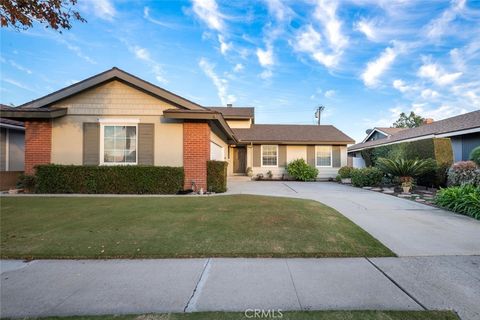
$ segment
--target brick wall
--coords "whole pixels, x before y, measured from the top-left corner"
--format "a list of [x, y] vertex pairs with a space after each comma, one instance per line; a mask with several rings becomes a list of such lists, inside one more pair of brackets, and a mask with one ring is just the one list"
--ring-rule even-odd
[[25, 121], [25, 174], [34, 174], [34, 166], [40, 164], [47, 164], [51, 162], [51, 153], [52, 131], [52, 127], [51, 120], [34, 120], [30, 121]]
[[192, 181], [194, 181], [199, 191], [202, 187], [206, 192], [207, 188], [207, 169], [206, 164], [210, 157], [210, 128], [207, 122], [185, 122], [183, 125], [183, 160], [185, 175], [184, 188], [189, 190], [192, 186]]

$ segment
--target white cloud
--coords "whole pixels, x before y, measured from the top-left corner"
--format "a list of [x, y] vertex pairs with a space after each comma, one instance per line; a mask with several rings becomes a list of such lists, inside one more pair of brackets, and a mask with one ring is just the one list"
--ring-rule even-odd
[[334, 90], [327, 90], [324, 95], [325, 97], [330, 99], [334, 97], [336, 93], [336, 91]]
[[448, 31], [449, 25], [457, 16], [458, 14], [462, 12], [465, 6], [466, 0], [453, 0], [451, 6], [443, 12], [441, 16], [437, 18], [432, 20], [426, 27], [426, 34], [428, 38], [433, 39], [438, 39]]
[[397, 53], [395, 49], [388, 46], [380, 55], [379, 57], [372, 61], [368, 62], [367, 66], [365, 70], [362, 74], [361, 77], [365, 85], [369, 87], [373, 87], [378, 85], [378, 79], [383, 73], [389, 69], [391, 65], [397, 57]]
[[370, 41], [377, 41], [378, 36], [375, 27], [375, 23], [371, 20], [362, 19], [358, 21], [357, 21], [354, 26], [355, 30], [356, 30], [363, 33]]
[[335, 1], [317, 0], [314, 16], [321, 26], [320, 31], [317, 31], [312, 24], [306, 25], [297, 32], [293, 46], [296, 51], [310, 54], [311, 58], [328, 68], [337, 66], [343, 53], [344, 49], [348, 46], [349, 40], [342, 32], [342, 22], [336, 17], [337, 4]]
[[206, 58], [201, 58], [199, 62], [200, 67], [206, 75], [210, 78], [217, 89], [217, 94], [221, 101], [222, 105], [226, 105], [230, 103], [234, 103], [236, 101], [236, 97], [234, 95], [228, 94], [227, 89], [228, 91], [228, 81], [222, 78], [215, 73], [214, 67]]
[[256, 54], [259, 62], [262, 67], [268, 67], [273, 65], [274, 63], [274, 59], [273, 48], [271, 45], [267, 45], [266, 51], [260, 48], [257, 48]]
[[148, 21], [161, 26], [164, 27], [172, 29], [177, 29], [180, 27], [177, 24], [159, 20], [152, 17], [151, 18], [150, 12], [150, 8], [148, 7], [144, 7], [144, 18]]
[[77, 46], [70, 43], [64, 39], [60, 37], [58, 41], [66, 45], [66, 46], [69, 50], [73, 52], [79, 57], [87, 62], [91, 64], [96, 64], [96, 61], [89, 57], [88, 55], [84, 54], [81, 48]]
[[244, 66], [242, 64], [238, 63], [234, 66], [233, 71], [239, 73], [237, 72], [241, 72], [244, 68]]
[[317, 0], [317, 4], [314, 15], [321, 23], [325, 29], [324, 33], [334, 51], [339, 51], [348, 45], [348, 38], [344, 36], [341, 29], [342, 25], [341, 21], [337, 18], [336, 14], [337, 6], [337, 1], [325, 0]]
[[4, 77], [3, 76], [1, 80], [12, 85], [22, 89], [27, 90], [34, 92], [36, 92], [35, 91], [31, 89], [31, 88], [24, 84], [18, 81], [14, 80], [10, 78]]
[[421, 91], [421, 97], [425, 99], [433, 99], [439, 96], [439, 93], [437, 91], [430, 89], [425, 89]]
[[418, 76], [424, 78], [429, 79], [438, 85], [442, 86], [450, 84], [456, 81], [462, 74], [462, 72], [447, 73], [444, 69], [437, 64], [433, 63], [426, 62], [418, 69]]
[[117, 13], [115, 8], [110, 0], [84, 0], [84, 4], [87, 8], [87, 10], [91, 12], [95, 15], [100, 18], [108, 21], [112, 21], [114, 17], [115, 17]]
[[[29, 69], [17, 63], [13, 60], [10, 59], [9, 61], [8, 59], [8, 63], [13, 67], [20, 71], [24, 72], [28, 74], [32, 74], [32, 71]], [[0, 56], [0, 61], [3, 63], [7, 63], [7, 61], [5, 58], [1, 57]]]
[[151, 68], [156, 80], [161, 83], [168, 83], [168, 80], [164, 77], [164, 73], [162, 68], [161, 65], [151, 58], [150, 52], [145, 48], [138, 46], [129, 46], [129, 50], [134, 53], [135, 57], [147, 63]]
[[271, 78], [273, 76], [273, 72], [271, 70], [267, 69], [262, 72], [261, 72], [259, 76], [261, 76], [259, 77], [265, 80]]
[[220, 52], [224, 55], [230, 50], [231, 50], [233, 46], [231, 42], [226, 42], [223, 36], [224, 35], [219, 34], [218, 36], [218, 40], [220, 44]]
[[410, 88], [404, 81], [400, 79], [395, 79], [392, 84], [394, 88], [403, 93], [404, 93], [411, 89]]
[[224, 32], [225, 28], [224, 17], [220, 12], [217, 4], [215, 0], [193, 0], [193, 11], [209, 28], [220, 32]]
[[290, 8], [285, 5], [281, 0], [266, 0], [268, 11], [275, 16], [275, 18], [279, 21], [283, 21], [288, 19], [292, 16], [293, 12]]

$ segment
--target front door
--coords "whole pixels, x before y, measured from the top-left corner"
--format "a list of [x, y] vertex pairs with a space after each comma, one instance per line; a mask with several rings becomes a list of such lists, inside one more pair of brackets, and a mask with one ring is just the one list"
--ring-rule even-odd
[[246, 171], [246, 148], [242, 147], [235, 147], [237, 148], [233, 148], [233, 173], [244, 174]]

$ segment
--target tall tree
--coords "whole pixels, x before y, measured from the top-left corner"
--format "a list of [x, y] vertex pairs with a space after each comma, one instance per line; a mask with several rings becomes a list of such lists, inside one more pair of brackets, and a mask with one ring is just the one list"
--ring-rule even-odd
[[73, 9], [78, 0], [0, 0], [0, 22], [2, 27], [10, 27], [17, 30], [25, 30], [32, 27], [35, 20], [55, 30], [67, 29], [71, 29], [72, 25], [72, 20], [77, 20], [81, 22], [86, 22], [79, 12]]
[[393, 127], [398, 128], [411, 128], [418, 127], [423, 124], [423, 123], [425, 119], [418, 115], [416, 115], [412, 110], [408, 116], [403, 112], [400, 115], [398, 120], [394, 123], [393, 122]]

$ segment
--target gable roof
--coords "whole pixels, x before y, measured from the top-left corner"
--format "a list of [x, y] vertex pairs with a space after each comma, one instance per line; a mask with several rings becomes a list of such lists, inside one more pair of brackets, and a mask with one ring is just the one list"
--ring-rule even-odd
[[110, 81], [117, 80], [158, 98], [169, 102], [176, 106], [185, 109], [194, 110], [205, 109], [200, 105], [146, 81], [115, 67], [111, 69], [64, 88], [42, 97], [26, 103], [20, 106], [21, 109], [28, 108], [27, 109], [48, 107], [52, 104], [92, 88]]
[[252, 107], [208, 107], [208, 109], [222, 113], [223, 117], [226, 119], [250, 119], [254, 118], [254, 108]]
[[375, 132], [378, 132], [388, 137], [389, 136], [396, 133], [409, 128], [399, 128], [381, 127], [374, 127], [371, 131], [371, 132], [367, 134], [367, 135], [362, 142], [363, 143], [367, 141]]
[[332, 125], [293, 125], [259, 124], [255, 124], [248, 128], [244, 128], [232, 129], [239, 142], [250, 143], [269, 143], [292, 144], [328, 144], [332, 143], [343, 144], [347, 144], [354, 143], [354, 140]]
[[436, 137], [446, 137], [453, 136], [465, 133], [465, 131], [472, 132], [480, 132], [480, 110], [468, 113], [427, 124], [421, 125], [420, 127], [412, 128], [400, 131], [384, 139], [380, 139], [357, 144], [354, 145], [348, 148], [348, 151], [358, 151], [369, 148], [383, 145], [403, 142], [408, 141], [426, 139]]

